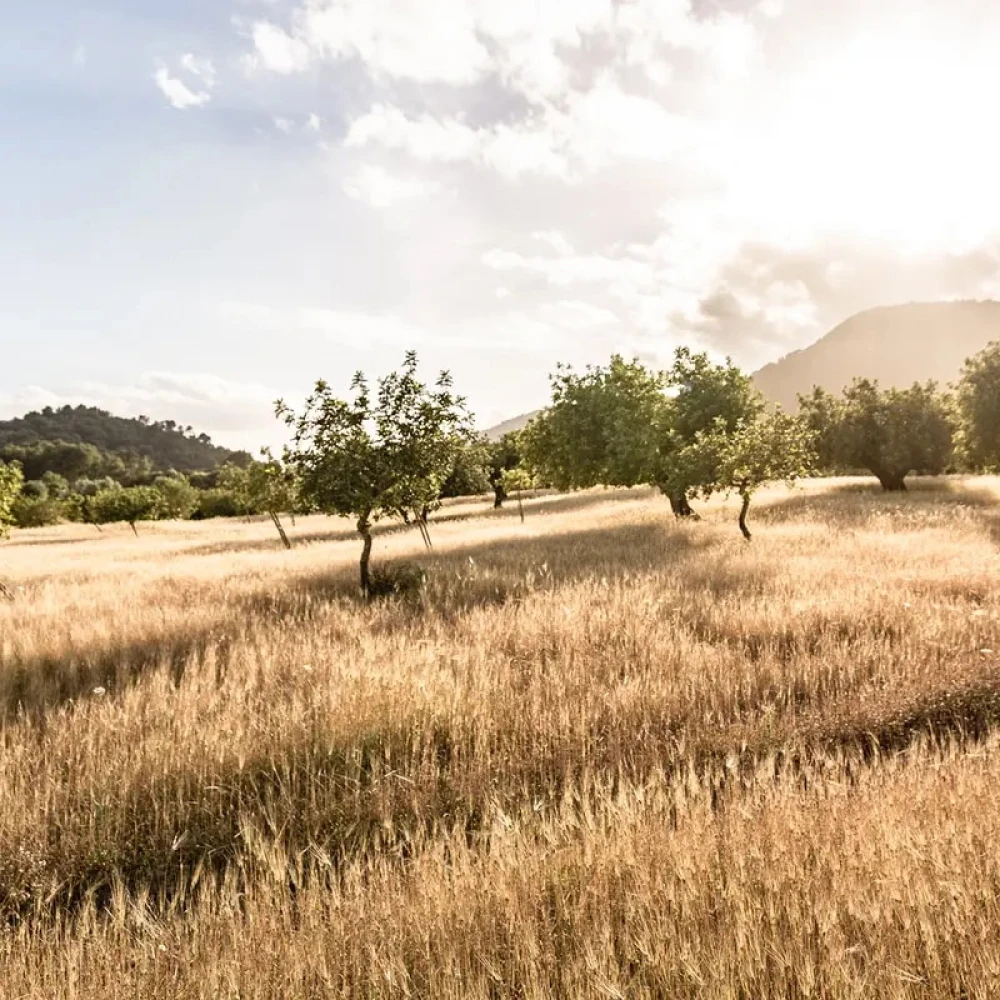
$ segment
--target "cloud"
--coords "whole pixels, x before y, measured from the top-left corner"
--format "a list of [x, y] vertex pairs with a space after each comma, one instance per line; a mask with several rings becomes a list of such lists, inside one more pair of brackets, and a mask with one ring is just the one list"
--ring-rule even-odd
[[180, 67], [193, 76], [203, 81], [208, 88], [214, 88], [216, 81], [216, 72], [212, 60], [207, 58], [199, 58], [191, 53], [186, 53], [180, 57]]
[[343, 182], [343, 189], [349, 196], [365, 202], [375, 208], [384, 209], [398, 203], [430, 194], [437, 190], [437, 185], [411, 177], [402, 177], [393, 175], [380, 166], [366, 165]]
[[211, 59], [197, 57], [191, 53], [184, 53], [179, 60], [180, 69], [198, 82], [199, 89], [193, 89], [177, 76], [173, 75], [165, 65], [159, 65], [154, 74], [156, 84], [171, 106], [179, 110], [206, 106], [211, 100], [211, 90], [216, 86], [216, 72]]
[[280, 74], [288, 75], [305, 70], [311, 63], [311, 54], [309, 48], [301, 39], [293, 37], [279, 27], [268, 22], [259, 21], [253, 25], [251, 33], [254, 49], [254, 53], [247, 58], [247, 66], [252, 69], [261, 68]]
[[179, 110], [204, 106], [210, 101], [211, 95], [206, 91], [193, 91], [179, 79], [170, 75], [170, 73], [166, 68], [161, 66], [155, 72], [154, 79], [160, 90], [172, 107]]
[[72, 53], [71, 62], [74, 68], [80, 70], [85, 69], [87, 65], [88, 57], [87, 49], [84, 43], [77, 44]]

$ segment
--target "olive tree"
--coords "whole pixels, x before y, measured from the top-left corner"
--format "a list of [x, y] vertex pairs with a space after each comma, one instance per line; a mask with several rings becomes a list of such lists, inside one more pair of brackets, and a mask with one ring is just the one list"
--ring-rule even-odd
[[253, 461], [246, 465], [227, 463], [220, 471], [218, 477], [219, 486], [231, 495], [237, 509], [245, 516], [265, 512], [271, 519], [285, 548], [290, 550], [291, 544], [280, 518], [281, 513], [294, 512], [298, 504], [298, 486], [294, 470], [284, 465], [265, 448], [262, 453], [262, 461]]
[[360, 562], [360, 582], [363, 595], [371, 594], [370, 562], [374, 522], [403, 510], [426, 512], [440, 503], [441, 488], [454, 464], [456, 441], [471, 435], [471, 422], [463, 399], [453, 393], [451, 375], [442, 371], [433, 387], [419, 381], [416, 352], [407, 352], [402, 368], [380, 379], [373, 393], [364, 374], [358, 371], [350, 384], [350, 398], [340, 399], [326, 381], [318, 381], [300, 414], [279, 401], [275, 410], [293, 430], [293, 442], [286, 450], [285, 461], [298, 475], [302, 497], [311, 508], [328, 514], [353, 517], [363, 544]]
[[954, 426], [948, 400], [939, 393], [934, 383], [916, 384], [906, 389], [881, 389], [876, 381], [857, 378], [838, 398], [817, 387], [809, 396], [800, 396], [800, 412], [805, 423], [816, 436], [819, 465], [831, 471], [866, 469], [874, 474], [885, 491], [906, 491], [905, 477], [912, 472], [935, 475], [946, 470], [954, 451]]
[[957, 399], [962, 428], [965, 457], [974, 468], [995, 470], [1000, 464], [1000, 342], [994, 342], [965, 363], [958, 386]]

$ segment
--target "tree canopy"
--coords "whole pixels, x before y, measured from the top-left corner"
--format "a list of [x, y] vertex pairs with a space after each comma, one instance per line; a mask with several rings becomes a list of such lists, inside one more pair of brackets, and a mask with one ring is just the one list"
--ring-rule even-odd
[[1000, 342], [994, 342], [966, 362], [958, 384], [957, 401], [962, 422], [963, 444], [966, 459], [974, 468], [996, 470], [1000, 465]]
[[419, 381], [417, 353], [408, 351], [402, 367], [379, 380], [374, 394], [364, 374], [358, 371], [351, 382], [349, 399], [339, 398], [326, 381], [317, 382], [301, 413], [297, 414], [279, 400], [276, 409], [295, 434], [284, 458], [298, 475], [302, 497], [313, 510], [354, 518], [363, 543], [360, 567], [361, 589], [366, 596], [371, 592], [370, 561], [373, 523], [402, 510], [425, 511], [439, 504], [442, 485], [454, 466], [456, 451], [471, 435], [471, 421], [462, 398], [453, 393], [451, 375], [442, 371], [433, 387]]
[[821, 467], [829, 471], [849, 471], [866, 469], [876, 476], [886, 491], [906, 490], [905, 477], [911, 473], [939, 474], [946, 469], [953, 454], [954, 426], [948, 402], [938, 391], [935, 383], [915, 384], [907, 389], [881, 389], [876, 382], [858, 378], [838, 397], [818, 388], [800, 399], [801, 418], [815, 435]]
[[0, 463], [0, 538], [6, 537], [13, 520], [13, 511], [16, 500], [20, 494], [23, 481], [23, 474], [19, 465]]

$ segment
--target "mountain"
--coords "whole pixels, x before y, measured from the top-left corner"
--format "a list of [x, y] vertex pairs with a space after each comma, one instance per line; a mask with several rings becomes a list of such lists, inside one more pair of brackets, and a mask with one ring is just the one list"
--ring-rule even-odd
[[497, 441], [506, 434], [514, 431], [518, 431], [524, 428], [532, 418], [533, 419], [541, 410], [536, 410], [509, 419], [488, 429], [482, 433], [491, 441]]
[[99, 408], [82, 406], [66, 406], [56, 409], [48, 407], [11, 420], [0, 421], [0, 448], [10, 445], [28, 445], [42, 441], [60, 441], [72, 444], [90, 444], [107, 453], [128, 452], [148, 458], [156, 469], [188, 472], [212, 470], [230, 460], [244, 460], [249, 456], [214, 445], [207, 434], [195, 435], [190, 427], [183, 427], [172, 421], [153, 422], [146, 418], [121, 418]]
[[850, 318], [812, 345], [763, 368], [753, 376], [757, 387], [771, 400], [793, 410], [797, 405], [797, 396], [816, 385], [837, 392], [858, 376], [878, 380], [882, 386], [902, 387], [932, 379], [944, 385], [957, 379], [965, 360], [983, 349], [989, 342], [1000, 339], [1000, 301], [956, 301], [907, 304], [869, 309]]

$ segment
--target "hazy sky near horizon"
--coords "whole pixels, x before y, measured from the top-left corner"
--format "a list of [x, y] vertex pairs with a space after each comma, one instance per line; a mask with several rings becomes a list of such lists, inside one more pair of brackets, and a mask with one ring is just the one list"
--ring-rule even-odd
[[1000, 297], [1000, 150], [994, 119], [1000, 84], [1000, 5], [990, 0], [346, 0], [49, 0], [11, 4], [0, 41], [0, 417], [73, 401], [192, 424], [223, 442], [252, 448], [281, 438], [270, 404], [279, 395], [295, 402], [318, 376], [345, 388], [353, 370], [384, 372], [415, 347], [428, 373], [447, 366], [484, 426], [543, 404], [555, 362], [600, 362], [616, 351], [663, 363], [681, 342], [728, 354], [750, 369], [810, 342], [859, 308], [914, 299]]

